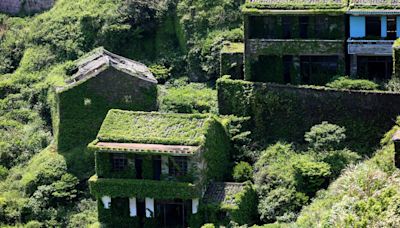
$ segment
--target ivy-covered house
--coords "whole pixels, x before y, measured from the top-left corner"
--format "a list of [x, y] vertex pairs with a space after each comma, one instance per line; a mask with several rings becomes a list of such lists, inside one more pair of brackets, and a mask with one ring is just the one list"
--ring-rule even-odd
[[95, 138], [103, 120], [110, 109], [115, 108], [127, 110], [146, 111], [154, 111], [158, 109], [157, 96], [157, 81], [153, 75], [144, 64], [113, 54], [102, 48], [97, 48], [72, 64], [68, 69], [69, 79], [60, 87], [56, 88], [56, 102], [53, 121], [59, 151], [66, 151], [76, 147], [84, 147]]
[[245, 23], [245, 79], [253, 81], [300, 84], [311, 84], [322, 85], [329, 81], [332, 76], [345, 73], [346, 69], [345, 53], [346, 35], [346, 18], [347, 0], [316, 0], [312, 1], [304, 0], [247, 0], [243, 8]]
[[111, 226], [139, 227], [151, 225], [157, 227], [186, 227], [191, 216], [197, 213], [199, 204], [209, 182], [214, 181], [221, 181], [229, 174], [230, 148], [230, 142], [224, 128], [216, 117], [210, 115], [168, 114], [110, 110], [103, 123], [95, 141], [89, 144], [89, 149], [94, 151], [96, 160], [96, 175], [89, 180], [91, 193], [98, 199], [98, 211], [99, 221], [103, 224]]
[[400, 2], [396, 1], [360, 0], [350, 0], [349, 5], [349, 10], [346, 12], [349, 16], [349, 29], [348, 50], [350, 66], [350, 74], [356, 76], [372, 80], [377, 79], [379, 80], [391, 78], [393, 69], [392, 48], [394, 42], [400, 35]]

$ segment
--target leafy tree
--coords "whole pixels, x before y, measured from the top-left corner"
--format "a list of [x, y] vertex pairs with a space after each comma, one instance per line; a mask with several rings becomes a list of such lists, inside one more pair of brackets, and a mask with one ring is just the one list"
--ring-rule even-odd
[[233, 177], [236, 182], [244, 182], [252, 179], [253, 171], [253, 169], [249, 163], [245, 162], [241, 161], [243, 162], [240, 162], [234, 167], [233, 172]]
[[345, 134], [346, 130], [345, 128], [327, 122], [323, 122], [320, 124], [312, 127], [309, 132], [305, 133], [305, 141], [309, 143], [309, 147], [316, 152], [334, 150], [339, 149], [343, 147], [343, 143], [346, 138]]

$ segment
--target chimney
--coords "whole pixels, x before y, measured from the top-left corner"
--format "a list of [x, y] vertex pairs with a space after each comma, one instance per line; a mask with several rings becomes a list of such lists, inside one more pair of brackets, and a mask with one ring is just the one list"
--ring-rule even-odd
[[395, 148], [394, 163], [396, 167], [396, 168], [400, 169], [400, 130], [398, 130], [393, 136], [392, 140], [393, 140]]

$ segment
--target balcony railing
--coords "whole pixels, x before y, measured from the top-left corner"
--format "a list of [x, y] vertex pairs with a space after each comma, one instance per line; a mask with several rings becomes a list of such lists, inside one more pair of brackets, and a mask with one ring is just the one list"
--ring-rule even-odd
[[394, 41], [392, 40], [358, 40], [350, 39], [346, 42], [348, 42], [348, 54], [365, 55], [392, 55], [392, 48]]

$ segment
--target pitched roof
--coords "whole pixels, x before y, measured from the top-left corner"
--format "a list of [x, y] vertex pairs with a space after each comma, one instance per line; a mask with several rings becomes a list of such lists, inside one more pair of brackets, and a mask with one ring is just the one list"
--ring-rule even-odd
[[147, 67], [147, 66], [139, 62], [134, 61], [112, 53], [108, 51], [103, 48], [98, 48], [87, 54], [83, 57], [77, 60], [75, 64], [77, 72], [70, 78], [66, 81], [67, 85], [59, 90], [62, 91], [69, 89], [78, 85], [98, 75], [102, 72], [106, 70], [111, 67], [118, 70], [130, 75], [147, 81], [153, 83], [157, 84], [158, 83], [156, 79]]
[[204, 199], [206, 203], [217, 203], [222, 204], [233, 205], [235, 204], [234, 199], [236, 194], [244, 190], [245, 185], [244, 183], [222, 182], [212, 182], [208, 186], [203, 199]]
[[195, 114], [167, 114], [150, 112], [137, 112], [117, 110], [110, 110], [105, 119], [98, 134], [97, 139], [100, 142], [136, 143], [147, 144], [181, 145], [194, 146], [201, 145], [204, 141], [207, 129], [207, 125], [215, 121], [213, 117], [209, 115]]

